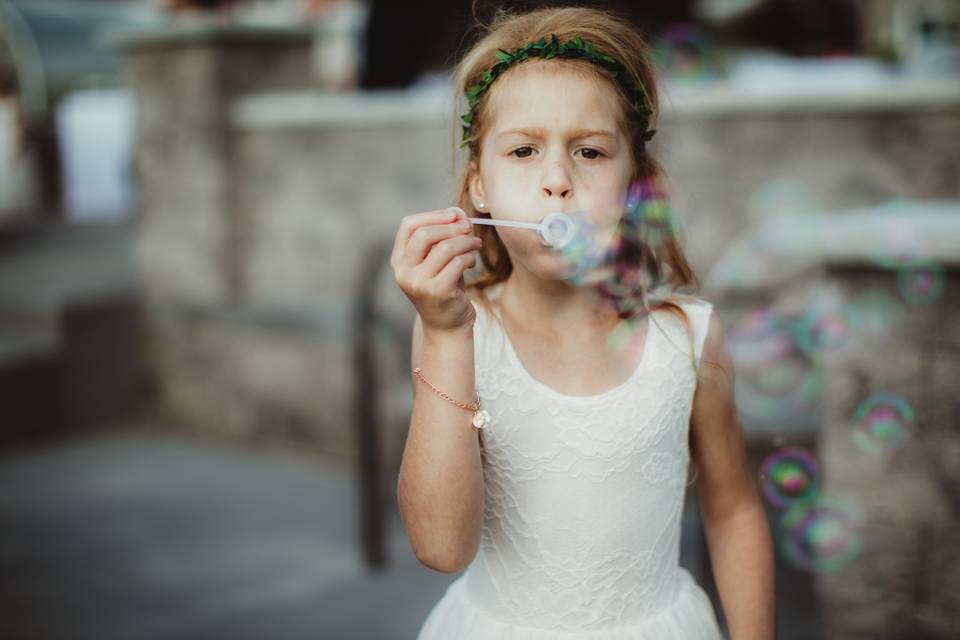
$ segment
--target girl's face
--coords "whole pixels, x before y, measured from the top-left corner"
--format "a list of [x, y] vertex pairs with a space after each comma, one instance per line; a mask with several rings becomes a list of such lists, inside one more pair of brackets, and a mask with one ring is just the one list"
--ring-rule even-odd
[[[491, 89], [489, 111], [491, 123], [482, 141], [479, 165], [474, 164], [469, 183], [474, 206], [482, 201], [492, 218], [539, 223], [548, 214], [555, 211], [588, 214], [602, 231], [597, 238], [609, 239], [623, 212], [632, 169], [632, 161], [627, 139], [618, 124], [620, 113], [614, 89], [599, 79], [586, 77], [552, 61], [526, 61], [498, 80]], [[569, 275], [569, 267], [561, 253], [543, 246], [537, 233], [529, 230], [497, 226], [496, 230], [507, 249], [513, 262], [546, 279], [559, 279]]]

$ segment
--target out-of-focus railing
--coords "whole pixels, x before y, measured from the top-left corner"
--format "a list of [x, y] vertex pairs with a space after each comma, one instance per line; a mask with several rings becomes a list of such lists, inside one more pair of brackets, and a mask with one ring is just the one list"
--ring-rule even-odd
[[[371, 567], [382, 568], [387, 563], [386, 550], [387, 507], [395, 492], [386, 489], [394, 486], [394, 457], [385, 458], [384, 443], [383, 388], [380, 383], [375, 336], [378, 330], [385, 330], [390, 337], [390, 344], [396, 347], [400, 362], [406, 362], [410, 352], [410, 328], [407, 323], [378, 310], [375, 300], [377, 284], [390, 254], [390, 241], [380, 241], [369, 245], [362, 259], [355, 287], [352, 348], [355, 378], [353, 407], [354, 432], [356, 439], [357, 463], [357, 481], [360, 503], [360, 535], [364, 561]], [[383, 471], [389, 465], [391, 472], [389, 478], [384, 478]]]

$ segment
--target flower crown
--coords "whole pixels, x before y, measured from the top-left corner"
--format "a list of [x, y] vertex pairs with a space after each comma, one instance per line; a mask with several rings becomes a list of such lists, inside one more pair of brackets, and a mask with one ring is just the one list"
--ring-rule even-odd
[[561, 43], [555, 34], [551, 34], [549, 42], [545, 37], [516, 49], [511, 53], [498, 48], [496, 55], [499, 61], [490, 69], [483, 72], [481, 81], [466, 90], [469, 106], [469, 112], [461, 116], [463, 132], [461, 148], [468, 143], [474, 116], [474, 109], [480, 97], [490, 86], [511, 64], [524, 61], [531, 57], [541, 57], [545, 59], [562, 58], [577, 58], [587, 60], [609, 71], [628, 95], [636, 112], [643, 122], [643, 142], [649, 141], [657, 130], [648, 128], [651, 111], [645, 104], [646, 93], [642, 84], [638, 83], [621, 63], [611, 56], [593, 48], [590, 43], [585, 43], [580, 36]]

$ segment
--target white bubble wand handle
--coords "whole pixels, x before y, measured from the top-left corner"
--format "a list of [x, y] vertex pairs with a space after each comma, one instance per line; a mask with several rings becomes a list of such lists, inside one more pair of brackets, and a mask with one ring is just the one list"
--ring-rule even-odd
[[482, 218], [468, 218], [473, 224], [484, 224], [494, 226], [500, 226], [531, 229], [539, 231], [542, 227], [542, 225], [538, 223], [530, 223], [514, 221], [497, 220]]
[[[558, 249], [562, 248], [572, 240], [577, 231], [577, 224], [573, 218], [562, 212], [554, 212], [549, 214], [539, 223], [489, 219], [485, 218], [467, 218], [471, 223], [495, 226], [500, 226], [529, 229], [537, 231], [544, 245]], [[451, 210], [457, 211], [466, 216], [465, 212], [461, 208], [453, 206]]]

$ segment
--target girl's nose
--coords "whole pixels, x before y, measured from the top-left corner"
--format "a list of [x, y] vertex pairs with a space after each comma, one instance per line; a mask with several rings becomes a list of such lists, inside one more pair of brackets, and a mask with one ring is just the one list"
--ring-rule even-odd
[[542, 182], [542, 187], [544, 194], [548, 197], [553, 197], [555, 196], [566, 199], [572, 194], [572, 184], [569, 171], [562, 160], [555, 160], [550, 163]]
[[558, 196], [565, 199], [569, 197], [571, 190], [569, 187], [561, 183], [550, 183], [544, 185], [544, 192], [547, 197]]

